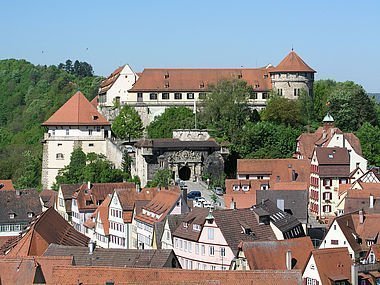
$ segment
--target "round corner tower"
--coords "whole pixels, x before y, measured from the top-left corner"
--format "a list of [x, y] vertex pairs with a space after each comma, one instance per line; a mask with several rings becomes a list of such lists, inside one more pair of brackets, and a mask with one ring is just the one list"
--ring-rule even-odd
[[313, 95], [313, 91], [314, 73], [317, 72], [307, 65], [293, 50], [281, 61], [277, 67], [273, 68], [270, 72], [271, 79], [272, 85], [272, 90], [277, 94], [286, 98], [291, 99], [297, 99], [301, 94], [302, 90], [304, 90], [311, 96]]

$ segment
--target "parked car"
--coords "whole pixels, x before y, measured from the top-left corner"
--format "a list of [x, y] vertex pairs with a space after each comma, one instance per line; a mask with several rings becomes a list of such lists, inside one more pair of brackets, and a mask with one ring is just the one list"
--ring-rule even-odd
[[200, 197], [202, 196], [200, 191], [192, 191], [187, 194], [187, 198], [192, 200], [193, 199], [198, 198], [196, 197]]
[[219, 187], [215, 187], [214, 189], [214, 193], [218, 195], [223, 195], [224, 193], [223, 188]]

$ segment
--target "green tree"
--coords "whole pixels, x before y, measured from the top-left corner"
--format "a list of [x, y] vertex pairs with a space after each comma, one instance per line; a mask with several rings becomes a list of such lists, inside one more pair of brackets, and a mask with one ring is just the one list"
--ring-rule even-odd
[[37, 185], [41, 186], [40, 185], [40, 178], [39, 180], [41, 170], [41, 166], [42, 162], [39, 157], [40, 156], [35, 155], [30, 151], [24, 151], [22, 154], [22, 167], [21, 169], [22, 173], [15, 184], [16, 188], [20, 189], [31, 188], [35, 187]]
[[60, 170], [56, 179], [56, 185], [52, 188], [57, 189], [59, 184], [66, 184], [81, 183], [87, 181], [102, 183], [113, 182], [122, 182], [126, 176], [122, 169], [115, 169], [113, 163], [108, 160], [105, 156], [101, 154], [91, 153], [85, 154], [81, 148], [75, 148], [71, 155], [70, 164], [61, 170]]
[[240, 139], [239, 144], [234, 145], [234, 149], [239, 153], [242, 158], [284, 158], [291, 157], [295, 150], [296, 143], [296, 139], [301, 133], [300, 129], [295, 129], [289, 126], [279, 125], [268, 122], [260, 122], [258, 123], [247, 123], [244, 128], [244, 131]]
[[172, 174], [171, 170], [167, 169], [159, 169], [155, 173], [152, 181], [148, 182], [147, 187], [168, 187], [172, 179]]
[[222, 80], [213, 86], [209, 86], [210, 91], [202, 102], [203, 106], [200, 113], [201, 122], [208, 128], [215, 132], [213, 135], [223, 140], [229, 141], [233, 143], [237, 141], [242, 128], [247, 122], [259, 120], [258, 114], [256, 110], [252, 110], [248, 104], [248, 100], [253, 93], [252, 87], [242, 80]]
[[122, 139], [126, 139], [131, 140], [132, 137], [136, 139], [142, 137], [143, 131], [143, 124], [140, 117], [135, 109], [128, 105], [124, 105], [119, 114], [115, 119], [112, 125], [112, 130], [116, 135], [118, 137]]
[[326, 80], [319, 80], [314, 82], [313, 91], [313, 112], [314, 116], [313, 121], [320, 123], [329, 110], [328, 107], [329, 96], [336, 87], [337, 83], [333, 80], [328, 79]]
[[86, 181], [84, 176], [84, 172], [86, 165], [87, 158], [81, 147], [76, 147], [71, 154], [70, 161], [69, 165], [60, 170], [59, 169], [58, 175], [56, 179], [57, 184], [63, 184], [63, 183], [67, 184], [78, 183]]
[[171, 107], [167, 108], [163, 114], [155, 118], [153, 122], [151, 122], [147, 129], [148, 136], [151, 138], [172, 138], [172, 131], [175, 129], [187, 129], [194, 128], [194, 115], [191, 109], [184, 107]]
[[344, 131], [357, 131], [366, 121], [373, 125], [377, 125], [376, 103], [368, 96], [363, 87], [354, 83], [355, 82], [347, 81], [349, 82], [338, 83], [329, 97], [329, 103], [330, 111], [334, 119], [337, 126]]
[[363, 155], [367, 159], [369, 164], [375, 166], [380, 166], [380, 130], [379, 126], [372, 126], [369, 122], [365, 122], [356, 133], [356, 134], [359, 139], [361, 143]]
[[298, 126], [302, 124], [303, 119], [301, 115], [301, 105], [299, 101], [296, 101], [279, 96], [275, 95], [277, 96], [273, 96], [268, 100], [266, 108], [261, 113], [262, 120], [271, 122], [279, 124], [294, 126]]

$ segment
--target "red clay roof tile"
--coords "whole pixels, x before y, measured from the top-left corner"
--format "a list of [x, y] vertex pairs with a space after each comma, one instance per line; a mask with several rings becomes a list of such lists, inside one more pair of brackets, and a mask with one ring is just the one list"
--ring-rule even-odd
[[98, 126], [105, 126], [110, 124], [103, 115], [100, 114], [97, 110], [79, 90], [60, 108], [46, 121], [41, 125], [46, 126], [53, 126], [57, 125], [74, 126], [86, 125], [91, 126], [97, 125]]

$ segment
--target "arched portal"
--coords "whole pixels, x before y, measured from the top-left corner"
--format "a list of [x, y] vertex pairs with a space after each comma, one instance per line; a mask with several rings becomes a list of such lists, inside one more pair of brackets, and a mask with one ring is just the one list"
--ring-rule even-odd
[[182, 180], [186, 181], [190, 179], [191, 175], [191, 171], [189, 167], [187, 166], [182, 166], [184, 167], [180, 168], [179, 173], [179, 178]]

